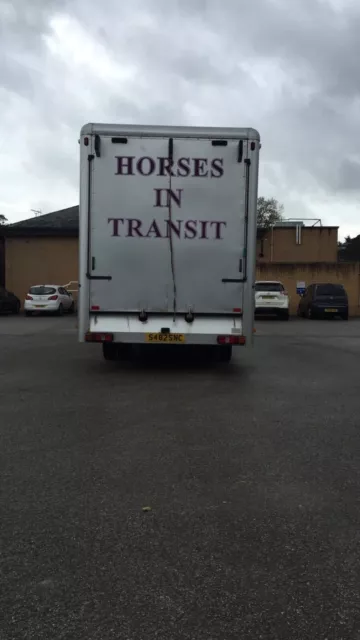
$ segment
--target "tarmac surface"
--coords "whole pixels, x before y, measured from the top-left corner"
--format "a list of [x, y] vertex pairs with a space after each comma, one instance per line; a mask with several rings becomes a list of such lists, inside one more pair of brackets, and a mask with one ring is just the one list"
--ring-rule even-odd
[[0, 638], [46, 640], [248, 640], [335, 640], [360, 639], [360, 322], [292, 320], [288, 323], [269, 320], [258, 322], [254, 351], [238, 349], [232, 365], [212, 365], [175, 356], [159, 362], [153, 356], [123, 364], [103, 362], [99, 345], [78, 345], [74, 317], [48, 318], [0, 317], [0, 553]]

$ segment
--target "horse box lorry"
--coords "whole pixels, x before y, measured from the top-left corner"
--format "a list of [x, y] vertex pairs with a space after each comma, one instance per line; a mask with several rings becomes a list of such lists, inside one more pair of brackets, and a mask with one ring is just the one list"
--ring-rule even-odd
[[201, 346], [213, 351], [220, 360], [230, 361], [233, 346], [251, 346], [253, 341], [257, 195], [260, 140], [258, 132], [250, 128], [214, 128], [87, 124], [81, 130], [80, 193], [80, 210], [79, 341], [102, 343], [104, 358], [113, 360], [122, 357], [131, 345], [152, 344]]

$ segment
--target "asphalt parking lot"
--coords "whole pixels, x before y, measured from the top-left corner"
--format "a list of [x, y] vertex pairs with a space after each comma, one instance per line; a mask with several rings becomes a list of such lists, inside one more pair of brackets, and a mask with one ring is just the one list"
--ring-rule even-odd
[[1, 411], [0, 416], [1, 534], [0, 639], [70, 640], [228, 640], [267, 639], [335, 640], [360, 639], [360, 418], [360, 322], [292, 320], [288, 323], [266, 320], [257, 323], [256, 345], [252, 353], [240, 350], [231, 366], [210, 366], [195, 362], [167, 361], [157, 364], [150, 359], [123, 364], [103, 362], [98, 345], [77, 345], [74, 317], [46, 318], [0, 317], [0, 357]]

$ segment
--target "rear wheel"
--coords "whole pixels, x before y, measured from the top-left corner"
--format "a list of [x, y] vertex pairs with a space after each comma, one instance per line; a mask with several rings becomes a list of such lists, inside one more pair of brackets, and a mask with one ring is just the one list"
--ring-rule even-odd
[[348, 321], [349, 317], [348, 311], [346, 312], [341, 316], [343, 320]]
[[64, 312], [64, 309], [62, 304], [60, 304], [58, 310], [57, 309], [57, 314], [58, 316], [62, 316]]
[[68, 313], [70, 314], [74, 314], [75, 310], [75, 305], [74, 301], [73, 301], [69, 309], [68, 308]]
[[117, 346], [116, 344], [108, 343], [104, 342], [102, 345], [103, 355], [104, 359], [108, 361], [114, 361], [118, 359], [118, 353]]
[[230, 345], [224, 345], [216, 348], [216, 359], [218, 362], [225, 363], [230, 363], [232, 356], [232, 346]]
[[288, 321], [289, 319], [289, 312], [287, 309], [286, 311], [282, 311], [280, 315], [280, 318], [284, 321]]
[[20, 311], [20, 304], [18, 301], [13, 309], [13, 314], [18, 315]]
[[313, 319], [314, 315], [313, 317], [313, 312], [311, 306], [309, 306], [306, 313], [306, 317], [309, 319]]
[[117, 361], [125, 359], [129, 357], [131, 353], [131, 345], [125, 344], [114, 343], [104, 342], [102, 345], [103, 355], [104, 359], [108, 361]]
[[26, 317], [28, 317], [32, 316], [32, 312], [30, 311], [26, 311], [25, 313]]

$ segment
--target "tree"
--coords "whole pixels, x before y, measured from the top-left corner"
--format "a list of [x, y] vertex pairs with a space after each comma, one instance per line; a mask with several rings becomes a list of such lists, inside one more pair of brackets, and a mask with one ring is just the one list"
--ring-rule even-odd
[[360, 235], [353, 238], [349, 237], [351, 236], [346, 236], [343, 243], [339, 243], [338, 259], [341, 261], [353, 261], [360, 262]]
[[267, 199], [263, 197], [259, 197], [257, 205], [257, 223], [258, 227], [263, 228], [268, 228], [272, 226], [277, 222], [280, 222], [283, 218], [283, 205], [278, 202], [275, 198], [271, 198]]
[[7, 219], [5, 215], [4, 214], [0, 214], [0, 225], [5, 225], [7, 223]]

